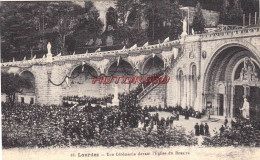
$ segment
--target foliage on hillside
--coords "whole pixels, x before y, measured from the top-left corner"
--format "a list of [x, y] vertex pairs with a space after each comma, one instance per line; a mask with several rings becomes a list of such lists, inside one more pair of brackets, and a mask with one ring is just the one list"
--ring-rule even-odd
[[[258, 0], [160, 0], [142, 0], [138, 1], [130, 0], [117, 0], [115, 8], [111, 7], [107, 10], [105, 24], [101, 21], [99, 12], [92, 1], [86, 1], [84, 7], [70, 1], [62, 2], [2, 2], [0, 7], [1, 9], [1, 53], [1, 57], [6, 61], [10, 61], [14, 56], [18, 61], [25, 57], [31, 58], [35, 55], [39, 58], [46, 54], [47, 50], [46, 48], [47, 42], [51, 42], [52, 46], [52, 52], [55, 56], [60, 53], [63, 55], [72, 54], [78, 49], [82, 54], [82, 50], [102, 48], [102, 50], [106, 50], [107, 37], [111, 35], [113, 42], [113, 46], [125, 46], [129, 47], [135, 44], [142, 45], [148, 41], [151, 44], [163, 40], [168, 37], [172, 40], [178, 38], [182, 31], [182, 15], [178, 5], [189, 6], [195, 6], [199, 1], [202, 9], [214, 10], [220, 12], [220, 22], [224, 24], [242, 24], [242, 13], [253, 13], [259, 11]], [[195, 21], [201, 23], [204, 19], [199, 13]], [[200, 26], [198, 30], [202, 30]], [[145, 20], [146, 24], [143, 23]]]

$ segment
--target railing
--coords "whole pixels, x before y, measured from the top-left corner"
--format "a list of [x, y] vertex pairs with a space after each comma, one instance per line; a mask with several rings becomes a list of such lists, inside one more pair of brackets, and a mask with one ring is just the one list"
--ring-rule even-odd
[[147, 94], [154, 88], [159, 85], [159, 83], [155, 84], [152, 83], [146, 87], [137, 97], [139, 101]]
[[[146, 95], [156, 87], [160, 84], [158, 83], [159, 84], [154, 84], [152, 83], [148, 85], [137, 97], [138, 101], [140, 101], [143, 97], [144, 99], [145, 94]], [[170, 67], [174, 67], [180, 60], [184, 55], [183, 53], [177, 57], [175, 63]]]
[[[122, 54], [127, 54], [130, 52], [144, 51], [148, 50], [159, 49], [164, 47], [168, 47], [180, 44], [180, 40], [173, 40], [175, 41], [171, 41], [163, 43], [146, 46], [139, 47], [131, 49], [117, 50], [99, 52], [91, 53], [86, 53], [73, 55], [57, 56], [51, 58], [51, 62], [52, 61], [73, 60], [75, 60], [81, 58], [93, 58], [97, 57], [116, 56]], [[201, 39], [206, 38], [212, 38], [222, 36], [231, 36], [243, 34], [248, 33], [256, 33], [260, 32], [260, 27], [243, 28], [241, 29], [242, 26], [223, 26], [221, 27], [222, 31], [218, 32], [214, 32], [201, 34], [197, 34]], [[40, 64], [48, 62], [50, 59], [46, 58], [40, 58], [38, 59], [21, 61], [11, 62], [7, 62], [1, 63], [1, 66], [5, 66], [14, 65], [14, 66], [21, 65], [25, 65]], [[191, 37], [195, 35], [190, 35], [187, 37]]]
[[201, 34], [199, 34], [200, 38], [211, 38], [221, 36], [230, 36], [239, 35], [247, 33], [255, 33], [260, 32], [260, 27], [253, 27], [251, 28], [245, 28], [233, 30], [222, 31], [218, 32], [213, 32]]
[[[127, 54], [130, 52], [145, 51], [147, 50], [160, 49], [164, 47], [168, 47], [181, 44], [179, 40], [173, 40], [175, 41], [171, 41], [163, 43], [145, 46], [143, 46], [131, 49], [123, 49], [119, 50], [105, 51], [90, 53], [86, 53], [73, 55], [57, 56], [51, 58], [51, 61], [72, 60], [75, 60], [81, 58], [93, 58], [111, 56], [115, 56], [123, 54]], [[1, 66], [18, 65], [24, 65], [40, 63], [46, 63], [48, 60], [48, 58], [38, 58], [40, 59], [28, 60], [11, 62], [7, 62], [1, 63]], [[152, 55], [152, 52], [151, 53]]]
[[218, 30], [218, 31], [222, 32], [221, 31], [236, 30], [242, 29], [246, 27], [244, 26], [230, 25], [222, 25], [224, 24], [220, 25], [217, 26]]

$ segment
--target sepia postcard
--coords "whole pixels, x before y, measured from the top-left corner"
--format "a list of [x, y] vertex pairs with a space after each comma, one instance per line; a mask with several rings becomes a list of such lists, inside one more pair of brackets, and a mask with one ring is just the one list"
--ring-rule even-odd
[[49, 160], [149, 159], [193, 159], [197, 160], [212, 159], [257, 160], [260, 156], [260, 0], [81, 0], [79, 1], [0, 1], [1, 47], [1, 152], [3, 160]]

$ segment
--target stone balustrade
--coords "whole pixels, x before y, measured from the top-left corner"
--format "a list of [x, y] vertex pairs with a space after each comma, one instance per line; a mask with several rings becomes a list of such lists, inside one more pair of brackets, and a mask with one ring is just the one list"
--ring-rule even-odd
[[259, 33], [260, 31], [260, 27], [254, 27], [250, 28], [247, 28], [232, 30], [223, 31], [219, 32], [213, 32], [201, 34], [199, 34], [200, 38], [203, 39], [212, 38], [212, 39], [216, 37], [220, 37], [222, 38], [226, 36], [228, 37], [239, 36], [246, 34], [248, 35], [250, 33], [254, 34], [255, 33]]
[[[173, 41], [167, 42], [159, 44], [151, 45], [150, 45], [146, 47], [145, 46], [139, 47], [132, 49], [117, 50], [101, 52], [89, 53], [80, 54], [74, 55], [70, 55], [58, 56], [52, 57], [52, 62], [59, 61], [73, 60], [84, 59], [100, 58], [107, 57], [115, 57], [119, 55], [126, 54], [126, 55], [132, 52], [149, 51], [153, 50], [154, 49], [161, 49], [165, 47], [179, 46], [180, 42], [179, 40], [175, 40]], [[6, 66], [20, 66], [24, 65], [43, 64], [48, 63], [47, 58], [38, 58], [40, 59], [28, 60], [19, 61], [11, 62], [7, 62], [1, 63], [1, 66], [5, 67]], [[148, 52], [148, 53], [152, 54], [152, 52]]]

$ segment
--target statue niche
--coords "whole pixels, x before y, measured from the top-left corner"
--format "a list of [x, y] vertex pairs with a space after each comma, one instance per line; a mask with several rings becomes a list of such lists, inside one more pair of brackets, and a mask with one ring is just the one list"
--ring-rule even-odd
[[250, 58], [245, 58], [244, 61], [244, 67], [241, 69], [240, 76], [239, 80], [244, 81], [258, 81], [258, 77], [257, 77], [258, 75], [256, 71], [255, 66], [253, 62]]

